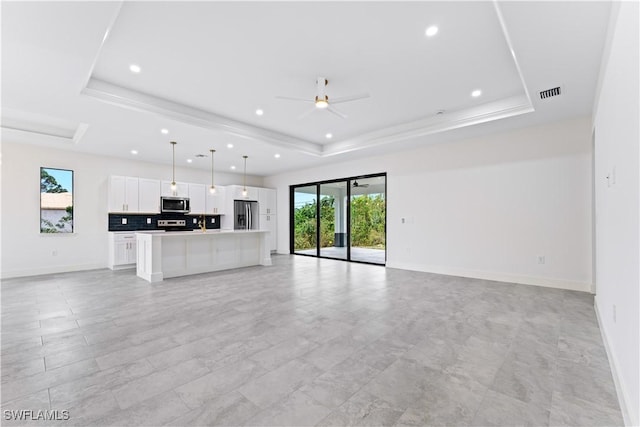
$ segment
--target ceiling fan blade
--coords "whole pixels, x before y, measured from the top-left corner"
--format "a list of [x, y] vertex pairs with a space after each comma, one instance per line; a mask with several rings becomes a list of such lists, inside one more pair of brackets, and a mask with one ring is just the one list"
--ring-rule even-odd
[[337, 110], [330, 105], [326, 108], [326, 110], [343, 119], [346, 119], [348, 116], [345, 114]]
[[334, 99], [330, 99], [330, 102], [333, 104], [341, 103], [358, 100], [368, 98], [370, 97], [370, 94], [366, 93], [355, 95], [349, 96], [336, 98]]
[[315, 111], [316, 109], [314, 106], [313, 108], [301, 114], [297, 117], [298, 120], [302, 119], [306, 117]]
[[297, 101], [308, 102], [313, 103], [314, 101], [313, 99], [303, 98], [292, 97], [280, 96], [276, 96], [277, 99], [290, 100]]

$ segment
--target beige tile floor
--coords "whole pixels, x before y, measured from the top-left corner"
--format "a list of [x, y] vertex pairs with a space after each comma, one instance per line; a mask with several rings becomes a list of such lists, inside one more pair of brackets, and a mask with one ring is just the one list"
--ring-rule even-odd
[[315, 425], [328, 426], [361, 425], [417, 426], [428, 425], [559, 425], [582, 426], [623, 425], [590, 294], [389, 269], [384, 267], [297, 256], [275, 256], [273, 267], [258, 267], [173, 279], [152, 285], [136, 277], [131, 270], [118, 272], [102, 270], [6, 280], [2, 281], [2, 410], [68, 410], [69, 421], [3, 421], [2, 425], [182, 425]]

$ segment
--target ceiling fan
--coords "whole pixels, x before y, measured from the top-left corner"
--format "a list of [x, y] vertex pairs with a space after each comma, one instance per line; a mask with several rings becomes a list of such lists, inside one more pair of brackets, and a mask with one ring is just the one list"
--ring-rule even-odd
[[319, 109], [324, 109], [343, 119], [347, 118], [347, 115], [332, 107], [336, 104], [368, 98], [370, 95], [367, 93], [343, 97], [333, 99], [330, 101], [325, 89], [328, 84], [328, 80], [323, 77], [318, 77], [316, 80], [316, 95], [314, 99], [293, 97], [277, 96], [276, 98], [280, 99], [307, 102], [315, 103], [315, 108], [307, 111], [299, 116], [298, 119], [302, 119], [313, 112]]
[[357, 188], [365, 188], [369, 187], [370, 184], [366, 183], [362, 184], [358, 183], [357, 179], [356, 181], [355, 179], [352, 184], [352, 187]]

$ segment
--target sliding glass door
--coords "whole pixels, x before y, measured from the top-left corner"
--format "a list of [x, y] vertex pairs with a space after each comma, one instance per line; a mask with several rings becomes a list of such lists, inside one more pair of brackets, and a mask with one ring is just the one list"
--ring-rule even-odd
[[303, 255], [385, 265], [386, 257], [386, 174], [363, 176], [291, 186], [291, 253]]
[[347, 259], [347, 195], [347, 184], [344, 180], [339, 182], [320, 184], [320, 256], [330, 258]]
[[317, 246], [317, 186], [315, 185], [296, 187], [292, 199], [293, 209], [293, 215], [292, 222], [294, 231], [293, 252], [295, 253], [309, 255], [318, 255]]
[[350, 211], [351, 227], [351, 246], [350, 250], [351, 260], [371, 263], [384, 264], [386, 255], [386, 185], [384, 177], [376, 177], [359, 179], [351, 181]]

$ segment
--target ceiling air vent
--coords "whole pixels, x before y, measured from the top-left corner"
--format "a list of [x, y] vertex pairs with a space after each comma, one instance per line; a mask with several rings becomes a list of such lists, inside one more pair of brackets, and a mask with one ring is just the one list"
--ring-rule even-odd
[[561, 87], [556, 87], [554, 88], [545, 90], [540, 92], [540, 99], [544, 99], [560, 95], [561, 93]]

